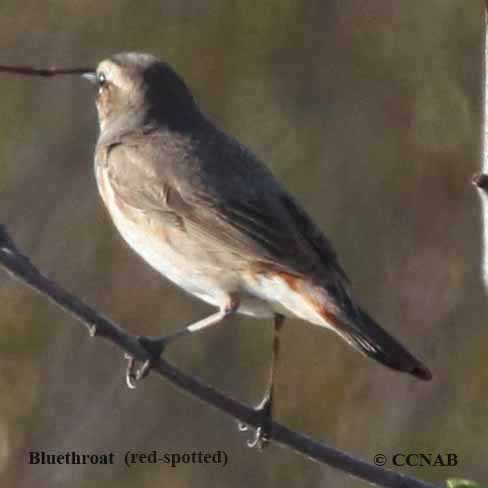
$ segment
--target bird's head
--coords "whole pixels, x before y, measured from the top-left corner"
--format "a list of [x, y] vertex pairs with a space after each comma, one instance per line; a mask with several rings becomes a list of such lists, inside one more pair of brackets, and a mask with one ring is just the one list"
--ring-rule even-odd
[[120, 53], [100, 62], [94, 72], [86, 73], [82, 75], [96, 86], [96, 103], [101, 131], [112, 124], [128, 129], [133, 127], [155, 122], [176, 129], [184, 129], [199, 121], [201, 114], [190, 91], [182, 79], [170, 66], [151, 55], [139, 53]]

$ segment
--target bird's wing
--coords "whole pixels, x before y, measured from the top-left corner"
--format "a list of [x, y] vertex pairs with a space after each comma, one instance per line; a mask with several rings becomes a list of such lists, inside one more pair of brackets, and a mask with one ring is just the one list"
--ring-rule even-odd
[[[224, 253], [231, 253], [253, 264], [261, 264], [293, 275], [317, 279], [325, 284], [331, 280], [343, 283], [348, 281], [329, 242], [307, 214], [299, 205], [280, 185], [271, 174], [254, 156], [239, 145], [233, 147], [234, 154], [226, 154], [232, 162], [223, 162], [212, 170], [204, 165], [209, 163], [205, 154], [195, 162], [195, 155], [188, 157], [188, 152], [175, 163], [175, 154], [167, 155], [167, 149], [158, 151], [158, 139], [153, 139], [152, 144], [141, 144], [135, 137], [112, 146], [107, 153], [107, 166], [112, 188], [118, 197], [126, 203], [142, 211], [160, 215], [166, 224], [176, 224], [189, 230], [203, 239], [206, 244]], [[224, 149], [219, 157], [226, 157]]]

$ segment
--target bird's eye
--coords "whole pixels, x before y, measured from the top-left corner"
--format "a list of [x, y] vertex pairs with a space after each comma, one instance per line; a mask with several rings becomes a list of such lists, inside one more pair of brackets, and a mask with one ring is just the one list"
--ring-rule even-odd
[[96, 81], [98, 88], [102, 88], [106, 85], [107, 81], [105, 74], [102, 72], [101, 72], [97, 74], [97, 78]]

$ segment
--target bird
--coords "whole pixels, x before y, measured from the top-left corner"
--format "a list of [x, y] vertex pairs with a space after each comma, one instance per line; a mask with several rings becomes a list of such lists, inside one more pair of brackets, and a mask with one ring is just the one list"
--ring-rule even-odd
[[305, 210], [255, 154], [216, 124], [200, 107], [183, 78], [167, 63], [150, 54], [124, 51], [101, 61], [95, 70], [82, 75], [96, 87], [95, 103], [98, 115], [99, 135], [95, 150], [94, 166], [98, 190], [115, 226], [128, 245], [159, 273], [184, 290], [214, 307], [216, 311], [169, 336], [147, 340], [146, 345], [154, 345], [154, 354], [159, 357], [166, 345], [176, 338], [206, 329], [235, 314], [274, 320], [274, 336], [269, 379], [263, 399], [256, 408], [263, 415], [253, 443], [262, 446], [269, 441], [273, 402], [273, 375], [279, 351], [279, 334], [286, 318], [296, 318], [333, 331], [359, 352], [394, 370], [407, 373], [421, 380], [430, 380], [432, 375], [429, 369], [377, 323], [352, 297], [350, 282], [330, 242]]

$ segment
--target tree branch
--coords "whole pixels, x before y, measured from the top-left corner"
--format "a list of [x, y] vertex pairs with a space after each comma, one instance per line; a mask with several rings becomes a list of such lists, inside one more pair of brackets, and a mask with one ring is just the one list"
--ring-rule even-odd
[[[96, 336], [106, 339], [137, 359], [143, 361], [150, 358], [149, 352], [141, 345], [136, 336], [129, 334], [118, 325], [92, 308], [45, 276], [33, 266], [29, 258], [19, 252], [15, 244], [8, 234], [6, 227], [0, 224], [0, 264], [13, 276], [48, 298], [73, 316], [91, 332], [96, 331]], [[372, 465], [323, 443], [317, 442], [302, 434], [295, 432], [276, 422], [272, 422], [270, 436], [270, 440], [295, 451], [312, 459], [379, 486], [390, 488], [436, 488], [432, 484], [386, 469]], [[152, 364], [152, 370], [171, 382], [174, 386], [256, 429], [260, 422], [259, 414], [253, 409], [229, 397], [189, 375], [184, 373], [162, 358]]]
[[46, 78], [62, 75], [79, 75], [96, 71], [93, 67], [71, 68], [55, 68], [55, 67], [40, 69], [34, 68], [30, 66], [14, 66], [0, 65], [0, 72], [3, 72], [15, 74], [23, 76], [31, 76], [48, 77]]
[[488, 30], [487, 26], [488, 22], [488, 0], [485, 0], [485, 11], [483, 16], [484, 22], [483, 48], [482, 63], [482, 92], [481, 101], [483, 109], [482, 127], [481, 133], [482, 137], [481, 152], [481, 172], [474, 175], [472, 181], [477, 188], [481, 203], [482, 229], [482, 255], [481, 264], [483, 280], [486, 288], [488, 288], [488, 125], [487, 121], [488, 117], [488, 101], [487, 97], [488, 87], [488, 77], [487, 73], [488, 67]]

